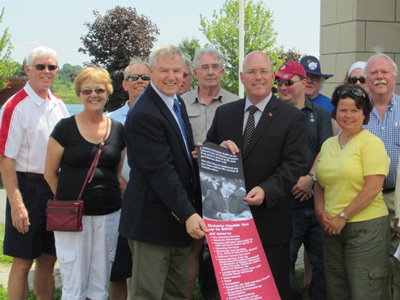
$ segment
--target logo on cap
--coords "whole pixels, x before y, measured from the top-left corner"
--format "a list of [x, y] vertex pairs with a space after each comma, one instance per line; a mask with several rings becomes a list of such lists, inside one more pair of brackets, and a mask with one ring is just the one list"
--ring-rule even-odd
[[310, 62], [308, 66], [309, 69], [313, 71], [317, 69], [318, 65], [316, 62]]

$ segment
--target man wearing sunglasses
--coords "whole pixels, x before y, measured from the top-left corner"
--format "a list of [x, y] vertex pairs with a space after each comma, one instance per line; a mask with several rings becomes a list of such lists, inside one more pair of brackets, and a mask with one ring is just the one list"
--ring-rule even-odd
[[307, 82], [306, 73], [302, 65], [294, 61], [289, 61], [280, 67], [276, 75], [277, 81], [277, 89], [281, 100], [299, 109], [305, 114], [307, 122], [308, 144], [308, 168], [297, 181], [292, 190], [291, 204], [292, 222], [293, 231], [291, 240], [290, 251], [290, 277], [291, 299], [302, 299], [295, 275], [295, 265], [300, 247], [304, 244], [313, 266], [312, 276], [308, 299], [326, 299], [327, 295], [324, 266], [323, 249], [323, 242], [321, 234], [321, 228], [315, 215], [312, 189], [314, 184], [313, 175], [317, 166], [314, 162], [319, 152], [324, 141], [328, 138], [332, 136], [332, 127], [329, 113], [326, 109], [306, 99], [305, 94], [305, 89]]
[[[129, 100], [120, 108], [106, 115], [107, 116], [124, 124], [129, 110], [148, 85], [150, 81], [149, 69], [148, 63], [138, 58], [133, 58], [128, 66], [124, 69], [124, 80], [122, 83], [124, 90], [128, 92]], [[132, 274], [132, 256], [127, 239], [119, 235], [116, 253], [111, 273], [109, 289], [111, 300], [127, 299], [129, 290], [126, 279], [130, 278]], [[129, 179], [129, 174], [130, 170], [127, 157], [125, 158], [121, 176], [123, 178], [125, 186]]]
[[389, 211], [391, 233], [390, 266], [386, 272], [385, 285], [380, 299], [391, 299], [391, 278], [393, 275], [393, 299], [400, 299], [400, 262], [393, 255], [399, 244], [400, 227], [398, 227], [398, 221], [400, 217], [400, 178], [398, 166], [400, 151], [400, 144], [399, 140], [400, 132], [400, 96], [394, 93], [397, 77], [397, 65], [390, 57], [382, 53], [377, 53], [368, 60], [364, 70], [367, 85], [369, 89], [370, 97], [373, 104], [373, 109], [370, 115], [369, 123], [363, 127], [379, 137], [383, 142], [390, 158], [390, 166], [388, 175], [385, 180], [383, 186], [383, 199], [386, 204]]
[[43, 176], [45, 164], [46, 150], [49, 136], [57, 122], [61, 119], [70, 116], [64, 104], [58, 97], [51, 93], [50, 89], [59, 71], [57, 54], [53, 49], [44, 46], [33, 49], [29, 55], [27, 63], [24, 68], [29, 80], [23, 89], [9, 99], [3, 106], [0, 112], [0, 167], [3, 183], [7, 193], [6, 222], [4, 242], [4, 254], [14, 257], [9, 277], [8, 294], [10, 299], [27, 299], [29, 290], [28, 281], [28, 274], [35, 259], [34, 291], [38, 299], [52, 299], [54, 291], [54, 264], [56, 260], [56, 256], [53, 232], [46, 231], [46, 202], [54, 196]]
[[[224, 72], [223, 63], [223, 58], [217, 50], [210, 48], [198, 48], [193, 60], [195, 77], [198, 81], [199, 85], [197, 89], [186, 93], [181, 96], [186, 106], [187, 111], [192, 128], [195, 143], [204, 141], [208, 130], [210, 126], [217, 108], [223, 104], [231, 102], [239, 99], [239, 97], [221, 88], [220, 83]], [[199, 281], [203, 297], [206, 299], [220, 299], [219, 291], [210, 255], [200, 255], [200, 268]], [[196, 240], [193, 246], [188, 270], [189, 276], [189, 290], [188, 294], [189, 300], [192, 299], [193, 292], [199, 267], [197, 261], [198, 256], [202, 243]], [[205, 261], [202, 257], [206, 257]]]

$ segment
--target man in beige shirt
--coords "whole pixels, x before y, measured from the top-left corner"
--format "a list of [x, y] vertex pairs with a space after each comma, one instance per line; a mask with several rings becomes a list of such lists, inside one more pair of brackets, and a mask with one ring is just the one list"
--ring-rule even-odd
[[[211, 125], [216, 110], [220, 105], [234, 101], [239, 99], [239, 97], [227, 91], [220, 87], [220, 83], [224, 72], [223, 63], [223, 59], [216, 49], [209, 48], [199, 48], [196, 52], [193, 62], [194, 67], [193, 72], [195, 77], [198, 81], [199, 87], [180, 96], [185, 103], [192, 129], [195, 144], [199, 142], [203, 143], [206, 138], [207, 131]], [[220, 299], [217, 283], [215, 277], [213, 267], [210, 256], [207, 260], [200, 259], [201, 271], [199, 275], [199, 280], [201, 289], [204, 299]], [[201, 252], [202, 240], [194, 240], [192, 247], [188, 265], [188, 275], [189, 279], [188, 298], [192, 300], [194, 286], [199, 270], [199, 253]]]
[[199, 86], [196, 90], [189, 91], [181, 96], [185, 103], [192, 129], [195, 143], [200, 142], [204, 142], [207, 132], [212, 122], [216, 110], [220, 105], [240, 99], [239, 97], [227, 91], [220, 87], [220, 83], [224, 72], [224, 62], [222, 57], [217, 50], [210, 48], [198, 48], [193, 60], [194, 70], [193, 70], [195, 78], [198, 80]]

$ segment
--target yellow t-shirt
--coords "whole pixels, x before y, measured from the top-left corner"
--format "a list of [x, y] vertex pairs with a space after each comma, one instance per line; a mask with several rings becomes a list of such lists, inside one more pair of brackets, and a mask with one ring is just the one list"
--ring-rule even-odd
[[[383, 175], [387, 176], [389, 169], [390, 161], [382, 141], [367, 130], [364, 130], [349, 141], [343, 149], [341, 149], [338, 140], [338, 136], [330, 137], [322, 146], [316, 172], [316, 177], [319, 183], [324, 190], [324, 208], [331, 216], [335, 216], [345, 209], [361, 191], [365, 183], [364, 176], [373, 175]], [[382, 197], [382, 192], [380, 192], [370, 205], [351, 218], [349, 222], [356, 222], [368, 220], [388, 215], [388, 211]]]

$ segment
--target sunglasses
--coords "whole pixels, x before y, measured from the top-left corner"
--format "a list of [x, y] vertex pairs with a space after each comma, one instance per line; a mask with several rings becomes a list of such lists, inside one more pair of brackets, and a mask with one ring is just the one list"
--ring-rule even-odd
[[140, 75], [134, 74], [127, 76], [127, 81], [136, 81], [140, 78], [139, 77], [144, 81], [148, 81], [150, 80], [150, 76], [151, 75], [147, 74]]
[[278, 86], [282, 86], [283, 83], [286, 86], [292, 86], [294, 83], [302, 81], [300, 80], [294, 81], [292, 80], [277, 80], [276, 82]]
[[343, 87], [336, 93], [339, 95], [344, 95], [350, 93], [356, 96], [364, 98], [366, 97], [365, 93], [359, 88], [355, 87]]
[[314, 82], [319, 81], [321, 78], [321, 76], [309, 73], [307, 73], [307, 79], [308, 79]]
[[358, 77], [360, 78], [354, 77], [349, 77], [348, 79], [348, 83], [355, 84], [357, 83], [358, 80], [361, 84], [364, 84], [366, 81], [364, 77]]
[[47, 68], [49, 71], [53, 71], [59, 68], [58, 67], [57, 65], [49, 65], [41, 64], [37, 64], [34, 66], [36, 70], [42, 71], [43, 70], [47, 67]]
[[101, 95], [105, 93], [106, 91], [105, 89], [99, 88], [94, 90], [90, 89], [86, 89], [81, 91], [82, 94], [85, 95], [92, 95], [90, 94], [94, 91], [97, 95]]

